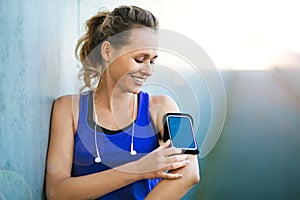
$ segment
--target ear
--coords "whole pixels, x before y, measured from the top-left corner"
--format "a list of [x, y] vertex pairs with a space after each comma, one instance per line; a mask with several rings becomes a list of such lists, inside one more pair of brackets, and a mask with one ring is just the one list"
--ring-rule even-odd
[[111, 52], [112, 48], [111, 44], [107, 41], [104, 41], [102, 44], [101, 49], [101, 53], [104, 60], [108, 62], [110, 61]]

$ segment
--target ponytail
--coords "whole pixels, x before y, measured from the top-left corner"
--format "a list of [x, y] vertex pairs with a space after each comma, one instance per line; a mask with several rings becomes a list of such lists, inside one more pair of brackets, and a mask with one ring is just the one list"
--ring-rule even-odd
[[108, 10], [105, 12], [100, 12], [96, 15], [89, 19], [86, 23], [86, 34], [85, 34], [79, 39], [75, 49], [76, 58], [80, 60], [82, 62], [86, 59], [89, 53], [98, 45], [102, 42], [103, 42], [104, 38], [102, 33], [99, 29], [103, 24], [104, 21], [109, 14]]

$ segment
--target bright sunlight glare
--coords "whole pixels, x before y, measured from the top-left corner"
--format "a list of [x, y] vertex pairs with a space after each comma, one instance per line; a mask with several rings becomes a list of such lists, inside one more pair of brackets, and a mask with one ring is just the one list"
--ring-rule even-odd
[[[218, 69], [255, 70], [262, 70], [270, 68], [274, 60], [280, 60], [279, 57], [287, 52], [300, 53], [300, 26], [297, 26], [297, 20], [300, 19], [300, 13], [298, 10], [300, 2], [296, 0], [226, 0], [228, 1], [216, 0], [207, 1], [201, 0], [174, 0], [170, 1], [164, 0], [115, 0], [117, 1], [103, 0], [101, 2], [94, 0], [81, 0], [81, 7], [87, 8], [90, 5], [91, 14], [101, 7], [105, 7], [110, 10], [116, 6], [125, 4], [130, 5], [137, 5], [152, 11], [159, 19], [161, 29], [168, 29], [183, 34], [196, 42], [206, 51], [213, 61]], [[81, 24], [84, 24], [84, 19], [88, 19], [86, 15], [81, 15]]]

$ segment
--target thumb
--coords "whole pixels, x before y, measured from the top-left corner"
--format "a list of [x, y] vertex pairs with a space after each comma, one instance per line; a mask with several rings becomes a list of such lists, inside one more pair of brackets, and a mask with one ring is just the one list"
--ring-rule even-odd
[[158, 150], [164, 149], [168, 147], [169, 147], [170, 144], [170, 140], [168, 140], [165, 142], [156, 149], [155, 151], [160, 151]]
[[168, 140], [160, 146], [164, 147], [163, 148], [169, 147], [170, 143], [171, 143], [169, 139]]

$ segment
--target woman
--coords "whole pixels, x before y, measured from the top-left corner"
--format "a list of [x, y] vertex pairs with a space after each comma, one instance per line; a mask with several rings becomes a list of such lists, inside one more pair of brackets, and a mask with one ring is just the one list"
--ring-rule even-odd
[[[91, 89], [77, 96], [63, 96], [56, 100], [53, 108], [50, 139], [47, 161], [46, 182], [46, 191], [48, 199], [179, 199], [191, 189], [199, 180], [199, 174], [197, 157], [193, 155], [183, 155], [179, 149], [170, 147], [170, 142], [163, 143], [161, 139], [163, 135], [162, 124], [162, 118], [165, 113], [178, 112], [178, 108], [172, 99], [165, 96], [150, 96], [141, 90], [141, 86], [152, 73], [154, 62], [157, 57], [157, 50], [152, 47], [156, 45], [158, 22], [151, 12], [134, 6], [121, 6], [110, 12], [100, 12], [87, 21], [87, 32], [79, 41], [76, 49], [83, 67], [80, 75], [84, 78], [85, 86]], [[95, 89], [92, 84], [95, 78], [99, 82]]]

